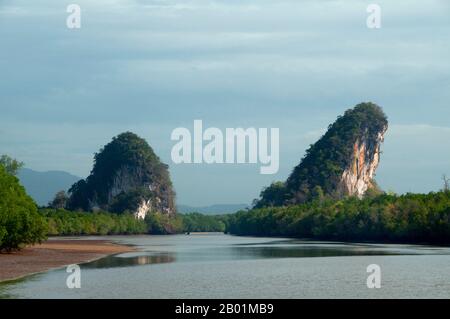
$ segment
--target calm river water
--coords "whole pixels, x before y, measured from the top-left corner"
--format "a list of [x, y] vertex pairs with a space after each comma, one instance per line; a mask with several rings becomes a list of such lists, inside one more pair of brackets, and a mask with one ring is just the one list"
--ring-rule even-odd
[[[278, 238], [237, 237], [220, 234], [193, 234], [170, 236], [139, 236], [105, 237], [118, 243], [136, 246], [141, 251], [111, 256], [81, 265], [81, 289], [69, 289], [66, 285], [67, 273], [65, 268], [31, 276], [13, 283], [0, 285], [0, 297], [13, 298], [450, 298], [450, 248], [410, 245], [354, 244], [306, 241]], [[370, 263], [381, 266], [381, 289], [369, 289], [365, 283], [369, 274], [365, 271]], [[93, 239], [102, 239], [102, 237], [89, 237]]]

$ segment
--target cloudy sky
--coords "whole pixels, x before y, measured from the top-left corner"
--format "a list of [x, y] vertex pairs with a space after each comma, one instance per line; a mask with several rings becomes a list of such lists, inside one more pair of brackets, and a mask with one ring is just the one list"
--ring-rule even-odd
[[[132, 130], [147, 140], [164, 162], [168, 163], [180, 204], [203, 205], [218, 203], [250, 203], [264, 186], [275, 180], [285, 179], [304, 154], [306, 148], [323, 134], [326, 127], [348, 108], [362, 101], [372, 101], [383, 107], [391, 122], [376, 179], [383, 189], [399, 192], [427, 192], [441, 188], [441, 174], [450, 172], [450, 0], [419, 1], [309, 0], [118, 0], [75, 1], [45, 0], [24, 1], [0, 0], [0, 151], [24, 161], [27, 167], [37, 170], [63, 170], [85, 178], [91, 169], [93, 153], [121, 131]], [[170, 158], [172, 130], [177, 127], [192, 128], [194, 119], [202, 119], [205, 127], [280, 127], [280, 171], [274, 175], [259, 175], [259, 165], [175, 165]], [[366, 28], [367, 6], [375, 1], [382, 7], [382, 28], [375, 30]], [[66, 8], [72, 2], [81, 6], [81, 29], [68, 29]]]

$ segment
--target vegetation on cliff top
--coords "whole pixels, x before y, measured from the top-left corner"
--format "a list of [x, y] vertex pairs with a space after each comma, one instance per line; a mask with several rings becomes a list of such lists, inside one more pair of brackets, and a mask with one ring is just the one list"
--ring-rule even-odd
[[[372, 103], [362, 103], [346, 111], [343, 116], [339, 116], [335, 122], [328, 127], [328, 131], [314, 144], [310, 146], [299, 165], [295, 167], [286, 182], [277, 182], [264, 189], [261, 193], [260, 198], [254, 205], [258, 208], [272, 206], [278, 206], [302, 203], [326, 196], [337, 199], [342, 198], [337, 186], [344, 170], [351, 164], [354, 143], [358, 140], [376, 141], [379, 133], [384, 132], [388, 124], [386, 116], [380, 107]], [[375, 145], [367, 145], [372, 148]]]
[[[84, 180], [80, 180], [69, 189], [70, 197], [66, 207], [73, 210], [90, 210], [93, 206], [97, 206], [101, 209], [117, 212], [134, 211], [144, 198], [145, 200], [158, 198], [155, 202], [174, 211], [174, 193], [168, 170], [168, 166], [162, 162], [145, 140], [130, 132], [126, 132], [115, 137], [94, 156], [94, 165], [90, 175]], [[129, 175], [124, 177], [132, 181], [136, 185], [128, 185], [132, 188], [117, 194], [111, 199], [111, 189], [117, 176], [120, 172]]]

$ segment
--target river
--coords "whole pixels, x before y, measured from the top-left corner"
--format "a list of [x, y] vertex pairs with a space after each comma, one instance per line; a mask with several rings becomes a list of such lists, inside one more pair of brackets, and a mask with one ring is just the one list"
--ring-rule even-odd
[[[69, 275], [64, 268], [26, 277], [21, 280], [0, 286], [0, 297], [7, 298], [450, 298], [450, 248], [418, 245], [363, 244], [299, 240], [280, 238], [240, 237], [221, 234], [193, 234], [168, 236], [130, 236], [88, 237], [94, 239], [107, 239], [123, 244], [136, 246], [140, 251], [110, 256], [89, 263], [81, 264], [81, 288], [69, 289], [65, 283]], [[381, 270], [381, 288], [368, 288], [366, 282], [369, 275], [366, 268], [372, 264], [379, 265]]]

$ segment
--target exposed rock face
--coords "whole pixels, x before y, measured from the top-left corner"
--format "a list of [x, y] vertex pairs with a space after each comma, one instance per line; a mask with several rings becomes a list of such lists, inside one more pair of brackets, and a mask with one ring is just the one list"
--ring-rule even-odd
[[82, 180], [73, 185], [69, 191], [71, 195], [68, 205], [70, 209], [100, 210], [106, 210], [119, 213], [126, 211], [133, 212], [137, 218], [144, 218], [148, 212], [157, 212], [169, 214], [175, 214], [174, 195], [167, 166], [160, 161], [146, 141], [127, 131], [116, 137], [99, 152], [95, 156], [95, 164], [90, 176], [86, 180]]
[[387, 118], [380, 107], [372, 103], [362, 103], [348, 110], [333, 123], [325, 134], [313, 145], [307, 151], [300, 164], [296, 166], [286, 182], [280, 182], [274, 183], [261, 192], [261, 198], [255, 203], [255, 207], [276, 206], [302, 203], [323, 197], [340, 198], [344, 196], [355, 195], [361, 198], [370, 189], [376, 187], [374, 176], [380, 160], [380, 148], [388, 125]]
[[142, 199], [135, 212], [134, 213], [136, 218], [140, 219], [144, 219], [146, 217], [147, 213], [151, 211], [152, 207], [151, 202], [151, 200], [148, 200]]
[[344, 170], [338, 188], [339, 188], [338, 192], [347, 195], [356, 195], [361, 199], [368, 189], [375, 187], [374, 180], [375, 172], [378, 166], [380, 158], [380, 150], [381, 144], [384, 140], [384, 135], [387, 127], [385, 127], [384, 131], [379, 133], [375, 141], [369, 141], [367, 137], [361, 140], [358, 139], [354, 144], [351, 165]]

